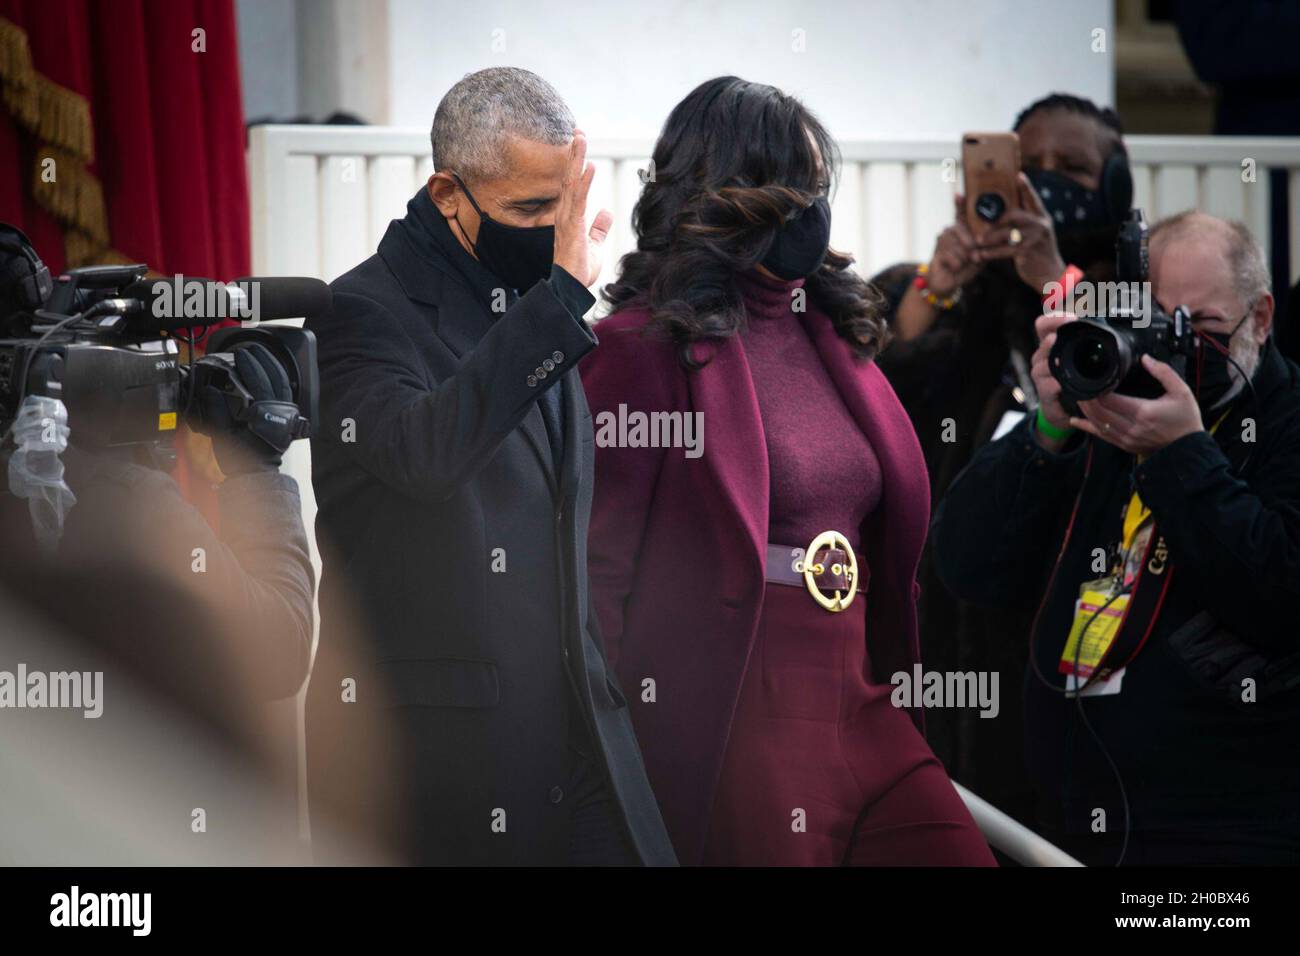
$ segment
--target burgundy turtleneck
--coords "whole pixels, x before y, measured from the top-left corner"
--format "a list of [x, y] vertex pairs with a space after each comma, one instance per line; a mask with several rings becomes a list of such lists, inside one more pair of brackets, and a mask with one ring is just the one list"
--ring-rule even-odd
[[[833, 529], [844, 534], [858, 551], [862, 522], [878, 506], [882, 491], [881, 469], [873, 449], [841, 398], [799, 316], [792, 308], [792, 292], [803, 285], [805, 280], [783, 281], [750, 271], [737, 277], [749, 320], [741, 336], [760, 410], [768, 454], [770, 475], [769, 542], [804, 547], [820, 532]], [[806, 302], [814, 320], [826, 321]]]

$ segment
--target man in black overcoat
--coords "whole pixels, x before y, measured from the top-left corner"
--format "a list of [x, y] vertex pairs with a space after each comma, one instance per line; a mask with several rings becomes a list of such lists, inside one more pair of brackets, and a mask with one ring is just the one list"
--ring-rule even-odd
[[[424, 864], [670, 865], [676, 862], [643, 766], [622, 692], [605, 663], [589, 598], [586, 549], [594, 446], [592, 420], [575, 368], [597, 340], [584, 321], [612, 216], [603, 210], [586, 229], [586, 198], [595, 172], [570, 112], [549, 84], [523, 69], [495, 68], [468, 75], [445, 95], [431, 133], [435, 171], [386, 232], [375, 255], [335, 281], [333, 313], [309, 324], [319, 339], [322, 421], [311, 447], [323, 567], [319, 648], [308, 695], [308, 770], [311, 811], [380, 844], [397, 859]], [[346, 848], [316, 841], [317, 862], [346, 860]]]

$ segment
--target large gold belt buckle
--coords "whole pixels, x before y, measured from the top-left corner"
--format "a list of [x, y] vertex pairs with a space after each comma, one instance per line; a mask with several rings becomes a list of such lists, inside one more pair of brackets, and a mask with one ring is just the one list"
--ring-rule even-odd
[[[837, 613], [846, 610], [855, 598], [858, 588], [858, 568], [855, 553], [845, 536], [834, 530], [823, 532], [816, 536], [805, 553], [802, 570], [806, 587], [815, 601], [826, 610]], [[823, 593], [816, 581], [816, 577], [826, 572], [826, 565], [816, 563], [818, 552], [828, 548], [842, 549], [847, 557], [847, 565], [833, 564], [829, 570], [836, 575], [844, 573], [849, 584], [847, 592], [835, 589], [833, 598]]]

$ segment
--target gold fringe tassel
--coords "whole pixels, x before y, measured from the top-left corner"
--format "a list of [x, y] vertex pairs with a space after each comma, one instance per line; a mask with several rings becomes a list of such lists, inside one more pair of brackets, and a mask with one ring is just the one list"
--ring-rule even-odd
[[103, 263], [123, 263], [131, 260], [111, 248], [102, 185], [86, 166], [94, 157], [94, 130], [87, 98], [42, 76], [34, 68], [26, 32], [7, 19], [0, 16], [0, 98], [18, 123], [39, 141], [32, 177], [32, 193], [38, 205], [63, 225], [67, 267]]

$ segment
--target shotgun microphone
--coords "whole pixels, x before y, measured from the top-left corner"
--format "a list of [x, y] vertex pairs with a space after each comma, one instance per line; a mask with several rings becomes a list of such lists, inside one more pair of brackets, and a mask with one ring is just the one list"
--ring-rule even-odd
[[229, 320], [247, 322], [309, 317], [327, 310], [332, 302], [332, 295], [328, 285], [318, 279], [307, 277], [246, 277], [227, 283], [201, 278], [177, 276], [173, 278], [134, 281], [121, 292], [120, 297], [141, 300], [143, 310], [129, 317], [127, 327], [133, 331], [172, 331], [210, 325]]
[[260, 300], [260, 320], [290, 319], [312, 317], [328, 310], [332, 304], [332, 291], [326, 283], [316, 278], [296, 276], [272, 277], [247, 277], [236, 280], [234, 284], [240, 287], [255, 290]]

